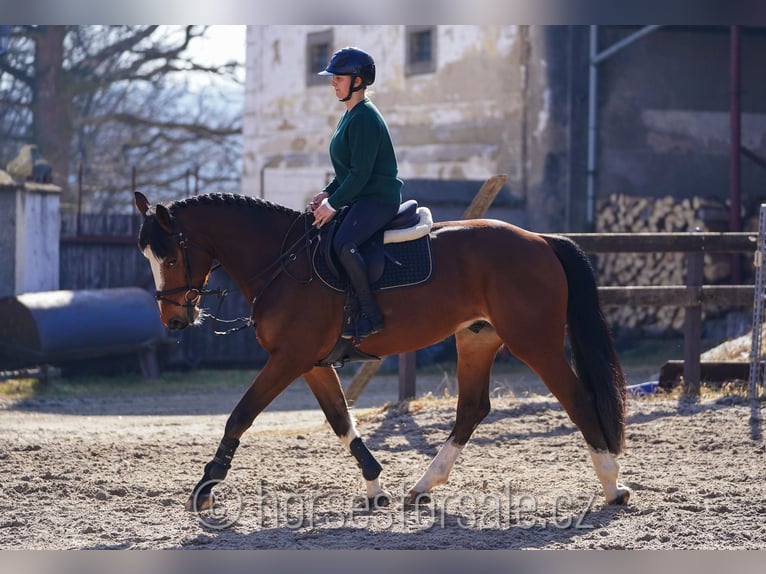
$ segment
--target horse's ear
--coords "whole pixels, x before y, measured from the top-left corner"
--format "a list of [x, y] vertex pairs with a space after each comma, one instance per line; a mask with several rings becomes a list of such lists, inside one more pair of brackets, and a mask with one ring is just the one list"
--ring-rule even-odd
[[150, 205], [148, 200], [141, 192], [135, 191], [134, 196], [135, 204], [140, 213], [145, 217]]
[[165, 206], [158, 204], [155, 208], [155, 216], [157, 221], [163, 230], [170, 234], [175, 232], [174, 228], [171, 214]]

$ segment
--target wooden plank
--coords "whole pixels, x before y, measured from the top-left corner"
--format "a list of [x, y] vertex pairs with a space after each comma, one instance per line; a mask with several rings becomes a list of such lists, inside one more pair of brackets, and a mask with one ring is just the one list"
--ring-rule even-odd
[[[716, 384], [721, 384], [730, 381], [749, 381], [749, 376], [750, 366], [749, 362], [739, 361], [700, 361], [700, 380], [707, 383]], [[671, 388], [680, 381], [684, 371], [684, 360], [672, 360], [666, 362], [660, 367], [658, 383], [660, 387], [667, 389]]]
[[137, 250], [138, 239], [137, 235], [125, 236], [97, 235], [63, 236], [60, 237], [60, 243], [70, 245], [125, 245], [136, 246]]
[[753, 305], [754, 289], [753, 285], [704, 285], [696, 287], [680, 285], [661, 286], [602, 286], [598, 288], [600, 303], [604, 306], [661, 306], [684, 307], [700, 304], [704, 305], [749, 307]]
[[757, 245], [757, 232], [707, 232], [679, 233], [574, 233], [560, 234], [572, 239], [585, 251], [589, 253], [614, 253], [693, 252], [715, 253], [738, 252], [754, 252]]
[[507, 175], [499, 174], [491, 177], [484, 183], [464, 213], [462, 219], [475, 219], [483, 217], [509, 177]]
[[358, 398], [361, 393], [379, 369], [382, 362], [382, 361], [372, 361], [362, 363], [359, 369], [353, 378], [348, 388], [345, 393], [348, 404], [353, 404]]

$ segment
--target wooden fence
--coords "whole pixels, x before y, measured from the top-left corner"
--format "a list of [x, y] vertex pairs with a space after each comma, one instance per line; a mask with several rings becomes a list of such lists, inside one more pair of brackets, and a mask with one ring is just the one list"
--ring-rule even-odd
[[[699, 394], [701, 374], [702, 306], [751, 307], [753, 303], [754, 285], [704, 285], [704, 255], [708, 253], [756, 253], [758, 232], [741, 232], [721, 233], [715, 232], [659, 233], [572, 233], [562, 234], [574, 240], [588, 254], [613, 253], [686, 253], [686, 285], [616, 286], [599, 286], [598, 291], [602, 306], [668, 306], [685, 307], [683, 376], [684, 380], [684, 393], [691, 396]], [[414, 369], [411, 357], [400, 359], [400, 400], [416, 396]], [[358, 396], [352, 384], [351, 390], [354, 397]]]
[[754, 295], [754, 285], [704, 285], [704, 255], [708, 253], [756, 253], [758, 232], [692, 232], [688, 233], [575, 233], [566, 235], [578, 243], [587, 253], [656, 253], [679, 252], [686, 254], [686, 285], [619, 286], [599, 286], [599, 297], [603, 306], [672, 306], [685, 308], [684, 335], [684, 395], [698, 395], [700, 390], [701, 368], [702, 306], [743, 307], [752, 307]]

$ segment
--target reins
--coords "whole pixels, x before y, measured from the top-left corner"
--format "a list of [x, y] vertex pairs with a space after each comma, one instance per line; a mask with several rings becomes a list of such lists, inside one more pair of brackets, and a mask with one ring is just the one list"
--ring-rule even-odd
[[[310, 253], [310, 246], [318, 234], [318, 229], [308, 223], [307, 210], [292, 221], [283, 238], [279, 257], [250, 280], [255, 280], [271, 272], [258, 289], [251, 302], [250, 311], [250, 316], [231, 319], [222, 319], [218, 317], [225, 298], [229, 293], [229, 289], [208, 289], [193, 287], [191, 281], [191, 272], [187, 250], [187, 243], [206, 251], [203, 247], [193, 242], [184, 236], [181, 231], [173, 234], [183, 252], [185, 266], [187, 286], [156, 292], [156, 298], [189, 309], [193, 308], [204, 295], [218, 295], [218, 305], [215, 313], [206, 315], [213, 320], [212, 327], [214, 335], [227, 335], [255, 325], [253, 318], [255, 313], [255, 307], [266, 290], [283, 272], [289, 277], [300, 284], [308, 284], [313, 280], [313, 274], [309, 258], [309, 276], [304, 280], [290, 273], [288, 266], [295, 261], [300, 253], [305, 250], [307, 254]], [[303, 218], [304, 222], [304, 231], [289, 247], [285, 248], [289, 235], [298, 221]], [[165, 295], [175, 294], [186, 290], [183, 304], [166, 298]], [[215, 326], [220, 323], [239, 325], [222, 331], [216, 330]], [[219, 262], [211, 268], [211, 273], [221, 267]]]

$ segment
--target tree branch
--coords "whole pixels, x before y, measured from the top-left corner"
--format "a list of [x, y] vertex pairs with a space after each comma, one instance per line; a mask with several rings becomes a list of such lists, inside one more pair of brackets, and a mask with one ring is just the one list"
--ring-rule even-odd
[[198, 31], [196, 26], [186, 26], [183, 41], [162, 47], [159, 40], [145, 48], [140, 48], [140, 44], [152, 36], [157, 30], [158, 26], [150, 26], [139, 30], [130, 36], [103, 48], [97, 53], [82, 60], [70, 68], [69, 73], [78, 80], [71, 82], [76, 93], [82, 94], [100, 85], [117, 83], [122, 81], [137, 80], [152, 82], [171, 73], [195, 71], [220, 74], [222, 68], [227, 74], [232, 74], [231, 64], [223, 66], [201, 66], [181, 57], [191, 40], [204, 36], [205, 27]]
[[150, 119], [127, 113], [116, 113], [107, 117], [87, 119], [82, 123], [88, 123], [96, 121], [114, 121], [133, 126], [139, 126], [164, 130], [182, 130], [203, 138], [220, 137], [239, 135], [242, 133], [242, 127], [238, 125], [222, 127], [215, 127], [194, 123], [187, 123], [172, 121], [165, 121]]

